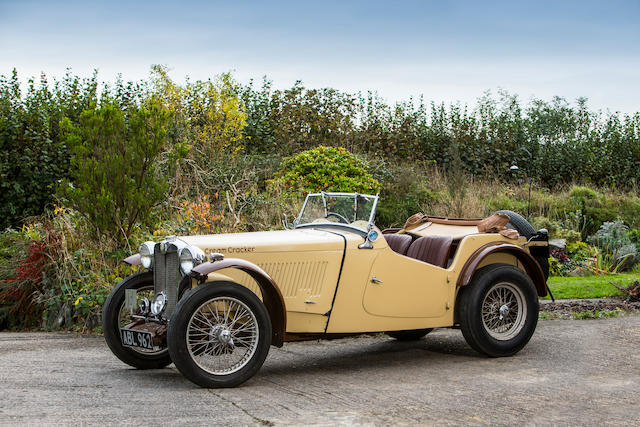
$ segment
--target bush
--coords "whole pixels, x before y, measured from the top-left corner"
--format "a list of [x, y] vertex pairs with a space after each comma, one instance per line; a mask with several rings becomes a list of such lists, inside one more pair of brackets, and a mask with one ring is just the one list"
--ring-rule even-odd
[[379, 192], [381, 185], [367, 170], [367, 164], [343, 148], [320, 146], [313, 149], [305, 151], [291, 157], [285, 158], [271, 183], [274, 188], [281, 188], [287, 193], [300, 195], [304, 193], [322, 191], [331, 192], [357, 192], [365, 194], [375, 194]]
[[26, 94], [22, 96], [16, 70], [9, 79], [0, 75], [0, 231], [9, 226], [18, 226], [27, 217], [40, 214], [54, 199], [55, 188], [59, 180], [68, 176], [69, 162], [69, 154], [67, 146], [60, 140], [59, 122], [66, 115], [73, 121], [78, 120], [74, 107], [84, 107], [95, 100], [96, 82], [95, 78], [83, 81], [66, 76], [62, 82], [56, 82], [52, 91], [43, 75], [38, 86], [32, 79], [28, 82]]
[[39, 326], [41, 315], [45, 307], [45, 297], [55, 282], [54, 265], [53, 261], [59, 242], [58, 237], [53, 233], [48, 233], [43, 237], [29, 226], [25, 231], [19, 232], [8, 230], [0, 235], [0, 329], [11, 327], [30, 327]]
[[576, 262], [584, 262], [589, 257], [592, 250], [587, 243], [579, 241], [579, 242], [568, 243], [565, 252], [569, 258]]
[[538, 216], [533, 218], [530, 222], [534, 229], [539, 230], [544, 228], [548, 230], [550, 238], [556, 238], [556, 233], [560, 227], [560, 225], [557, 221], [553, 221], [546, 217]]
[[603, 223], [595, 235], [588, 238], [588, 242], [597, 246], [604, 251], [605, 255], [610, 257], [613, 263], [612, 268], [622, 271], [631, 268], [637, 259], [638, 253], [636, 247], [632, 242], [629, 236], [629, 230], [620, 219], [615, 221]]
[[581, 233], [576, 231], [562, 228], [560, 228], [555, 231], [553, 238], [564, 239], [569, 243], [575, 243], [580, 241], [581, 237]]
[[72, 162], [72, 181], [65, 184], [63, 191], [70, 205], [89, 219], [98, 233], [112, 237], [119, 241], [128, 240], [136, 224], [152, 226], [151, 208], [165, 198], [168, 181], [157, 176], [155, 160], [161, 152], [166, 139], [166, 127], [169, 120], [169, 112], [156, 103], [151, 102], [141, 107], [130, 106], [125, 114], [115, 103], [107, 103], [98, 109], [85, 111], [81, 116], [79, 126], [74, 126], [67, 118], [63, 123], [65, 138], [74, 155]]

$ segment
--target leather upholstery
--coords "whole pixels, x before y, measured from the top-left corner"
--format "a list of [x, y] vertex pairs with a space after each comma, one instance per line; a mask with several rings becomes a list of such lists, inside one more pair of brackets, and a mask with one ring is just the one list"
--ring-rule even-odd
[[417, 239], [412, 243], [407, 252], [407, 256], [442, 268], [446, 268], [449, 256], [449, 254], [453, 240], [451, 236], [443, 236], [431, 235], [429, 236], [424, 236]]
[[392, 250], [400, 254], [405, 255], [408, 249], [411, 244], [412, 240], [411, 236], [404, 234], [383, 234], [383, 236]]

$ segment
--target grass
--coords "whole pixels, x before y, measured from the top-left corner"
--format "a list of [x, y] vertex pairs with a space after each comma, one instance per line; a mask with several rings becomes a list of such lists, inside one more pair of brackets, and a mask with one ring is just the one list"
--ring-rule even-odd
[[[620, 286], [627, 286], [636, 281], [640, 281], [640, 273], [634, 272], [632, 273], [626, 273], [598, 276], [574, 277], [549, 277], [548, 284], [553, 294], [556, 299], [581, 299], [598, 298], [618, 296], [623, 294], [611, 284], [614, 283]], [[548, 296], [543, 299], [550, 299]]]
[[541, 311], [539, 314], [539, 320], [546, 320], [569, 319], [578, 320], [607, 318], [623, 316], [629, 314], [623, 310], [617, 308], [613, 310], [601, 310], [566, 313], [558, 312], [551, 312]]

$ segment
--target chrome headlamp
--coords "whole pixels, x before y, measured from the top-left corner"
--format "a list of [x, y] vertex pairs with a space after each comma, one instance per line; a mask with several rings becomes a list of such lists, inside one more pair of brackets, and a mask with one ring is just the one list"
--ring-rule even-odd
[[141, 259], [141, 263], [143, 267], [148, 269], [152, 267], [153, 262], [153, 258], [154, 250], [155, 243], [151, 241], [147, 241], [142, 244], [139, 248], [139, 252]]
[[150, 303], [148, 299], [149, 298], [143, 297], [139, 305], [139, 308], [140, 314], [145, 315], [146, 315], [149, 313], [150, 309]]
[[193, 267], [203, 262], [206, 257], [203, 251], [196, 247], [191, 246], [187, 246], [180, 250], [179, 257], [180, 267], [184, 275], [188, 275], [191, 271]]
[[166, 294], [163, 292], [159, 292], [154, 298], [150, 308], [151, 312], [154, 316], [158, 316], [163, 312], [166, 307], [167, 299]]

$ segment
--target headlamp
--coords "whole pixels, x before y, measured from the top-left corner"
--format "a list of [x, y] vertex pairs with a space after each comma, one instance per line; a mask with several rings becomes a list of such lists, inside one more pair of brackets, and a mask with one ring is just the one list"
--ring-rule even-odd
[[180, 252], [179, 258], [180, 262], [180, 267], [183, 273], [186, 275], [190, 273], [194, 266], [194, 255], [189, 247], [184, 247]]
[[161, 292], [155, 296], [152, 303], [150, 308], [151, 312], [154, 316], [159, 316], [163, 312], [166, 307], [167, 297], [166, 299], [166, 294], [163, 292]]
[[141, 263], [143, 267], [148, 269], [152, 266], [153, 262], [153, 256], [155, 243], [151, 241], [147, 241], [142, 244], [139, 248], [139, 252], [141, 259]]

